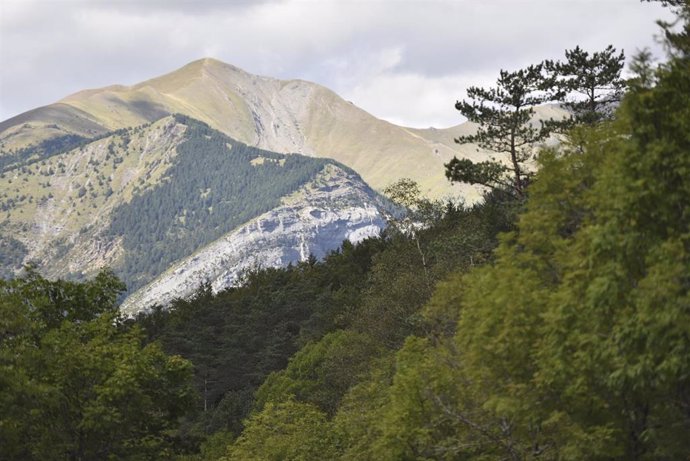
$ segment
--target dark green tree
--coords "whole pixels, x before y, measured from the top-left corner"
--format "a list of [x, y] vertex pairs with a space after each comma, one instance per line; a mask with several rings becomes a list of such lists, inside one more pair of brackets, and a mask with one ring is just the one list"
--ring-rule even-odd
[[47, 459], [92, 460], [111, 459], [169, 459], [176, 450], [174, 441], [178, 418], [187, 412], [192, 401], [191, 363], [179, 357], [166, 355], [156, 343], [145, 345], [141, 328], [124, 325], [114, 302], [123, 285], [109, 272], [103, 272], [92, 281], [81, 283], [45, 280], [30, 270], [26, 276], [9, 282], [0, 281], [0, 428], [0, 459], [42, 460]]
[[535, 127], [531, 122], [534, 112], [533, 107], [552, 100], [553, 95], [546, 91], [550, 86], [545, 78], [544, 68], [540, 63], [514, 72], [501, 70], [496, 86], [491, 88], [470, 87], [467, 91], [468, 99], [457, 102], [455, 107], [470, 121], [478, 125], [477, 132], [472, 135], [461, 136], [455, 140], [458, 144], [472, 143], [499, 156], [483, 162], [473, 162], [468, 159], [459, 159], [455, 156], [446, 166], [446, 177], [452, 182], [463, 182], [471, 184], [478, 184], [494, 189], [504, 189], [517, 197], [522, 198], [532, 173], [526, 164], [533, 156], [536, 145], [547, 138], [550, 133], [550, 126]]
[[628, 80], [627, 85], [630, 87], [644, 88], [649, 89], [656, 83], [656, 70], [653, 65], [654, 61], [651, 51], [647, 48], [638, 51], [633, 57], [629, 67], [634, 76]]
[[571, 114], [568, 119], [556, 121], [551, 121], [545, 124], [564, 129], [577, 125], [594, 125], [602, 121], [611, 119], [618, 104], [623, 96], [625, 87], [625, 79], [621, 78], [621, 73], [624, 67], [625, 57], [622, 51], [618, 54], [613, 46], [609, 45], [605, 50], [591, 54], [578, 46], [571, 50], [565, 50], [565, 62], [547, 60], [543, 64], [552, 76], [552, 83], [556, 89], [557, 97]]

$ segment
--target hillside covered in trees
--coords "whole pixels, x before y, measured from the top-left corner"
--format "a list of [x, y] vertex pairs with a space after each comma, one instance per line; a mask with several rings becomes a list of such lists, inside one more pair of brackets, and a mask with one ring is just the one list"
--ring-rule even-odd
[[[246, 145], [188, 116], [175, 114], [141, 126], [108, 132], [95, 138], [61, 142], [58, 138], [24, 150], [0, 174], [0, 275], [10, 278], [25, 264], [34, 263], [42, 275], [79, 280], [97, 274], [100, 267], [109, 266], [125, 282], [128, 294], [150, 283], [176, 263], [288, 203], [296, 208], [314, 206], [303, 201], [304, 191], [323, 178], [333, 178], [334, 168], [342, 173], [342, 181], [334, 180], [335, 185], [363, 192], [347, 199], [334, 198], [313, 213], [339, 212], [356, 208], [375, 209], [376, 226], [383, 225], [377, 208], [385, 203], [355, 172], [333, 160], [277, 153]], [[321, 226], [301, 236], [305, 247], [321, 245], [328, 251], [336, 248], [340, 241], [327, 242], [330, 235]], [[287, 250], [288, 244], [273, 243], [273, 247]], [[363, 226], [351, 219], [351, 231]], [[235, 240], [236, 247], [243, 245]]]
[[560, 145], [540, 149], [536, 173], [490, 165], [448, 164], [450, 180], [483, 180], [490, 189], [482, 203], [469, 207], [421, 198], [413, 182], [402, 181], [387, 191], [392, 200], [409, 208], [408, 216], [393, 219], [386, 233], [355, 246], [347, 244], [321, 261], [311, 260], [291, 267], [247, 273], [244, 285], [215, 294], [202, 285], [194, 297], [131, 319], [118, 318], [113, 303], [122, 285], [107, 272], [86, 283], [48, 282], [32, 272], [0, 286], [0, 396], [0, 459], [70, 459], [293, 460], [341, 459], [546, 460], [682, 460], [690, 453], [690, 219], [690, 10], [686, 2], [671, 1], [679, 24], [662, 24], [670, 55], [668, 61], [654, 68], [641, 54], [634, 59], [635, 75], [618, 104], [589, 107], [587, 115], [554, 128], [563, 134]]
[[137, 288], [169, 267], [174, 261], [191, 254], [200, 247], [213, 241], [234, 228], [279, 205], [281, 200], [314, 177], [328, 161], [296, 155], [283, 155], [259, 149], [237, 142], [202, 123], [178, 113], [174, 120], [187, 127], [184, 142], [177, 146], [177, 155], [162, 181], [114, 209], [107, 234], [113, 238], [121, 237], [126, 256], [120, 271], [130, 290]]

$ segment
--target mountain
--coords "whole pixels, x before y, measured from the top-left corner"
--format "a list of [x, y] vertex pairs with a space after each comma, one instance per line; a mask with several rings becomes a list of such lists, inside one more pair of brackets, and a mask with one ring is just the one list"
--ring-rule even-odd
[[339, 247], [345, 239], [356, 243], [365, 238], [377, 236], [385, 225], [375, 199], [373, 199], [369, 187], [345, 169], [332, 164], [327, 164], [316, 176], [293, 194], [285, 198], [281, 205], [259, 216], [176, 263], [152, 282], [131, 295], [120, 308], [127, 314], [134, 314], [142, 308], [156, 304], [166, 305], [177, 297], [187, 297], [203, 283], [209, 283], [215, 292], [236, 284], [242, 277], [244, 272], [269, 267], [281, 267], [313, 257], [321, 259], [330, 251]]
[[228, 64], [206, 58], [191, 63], [171, 73], [131, 86], [118, 85], [78, 92], [56, 103], [24, 113], [0, 123], [0, 159], [30, 146], [38, 146], [47, 141], [54, 142], [96, 137], [117, 129], [129, 128], [154, 121], [173, 113], [181, 113], [205, 122], [212, 127], [245, 144], [281, 153], [299, 153], [305, 155], [331, 158], [355, 170], [369, 184], [378, 190], [403, 177], [410, 177], [418, 182], [425, 193], [433, 197], [462, 195], [470, 202], [478, 197], [477, 190], [467, 186], [450, 184], [444, 176], [443, 164], [455, 156], [477, 158], [487, 154], [477, 152], [475, 147], [455, 145], [453, 139], [457, 132], [473, 128], [466, 125], [444, 129], [419, 130], [398, 126], [376, 118], [322, 86], [301, 80], [282, 80], [254, 75]]
[[[36, 262], [45, 276], [79, 278], [92, 275], [102, 266], [112, 266], [127, 284], [131, 297], [124, 305], [132, 312], [151, 302], [165, 302], [173, 296], [184, 296], [208, 281], [217, 291], [236, 282], [243, 272], [259, 265], [283, 265], [336, 249], [344, 239], [355, 241], [383, 229], [383, 204], [376, 192], [404, 176], [418, 181], [424, 194], [431, 197], [460, 196], [468, 202], [478, 200], [480, 190], [466, 185], [451, 185], [444, 176], [444, 164], [454, 156], [483, 160], [488, 154], [471, 145], [458, 146], [452, 139], [477, 129], [469, 122], [445, 129], [417, 129], [402, 127], [380, 120], [320, 85], [300, 80], [282, 80], [258, 76], [213, 59], [202, 59], [162, 76], [131, 86], [118, 85], [78, 92], [54, 104], [25, 112], [0, 124], [0, 276], [12, 276], [24, 263]], [[558, 116], [559, 108], [541, 107], [536, 117]]]
[[[348, 239], [354, 242], [378, 233], [384, 226], [382, 200], [354, 171], [332, 160], [276, 153], [243, 144], [190, 117], [175, 114], [135, 128], [123, 129], [50, 155], [35, 154], [6, 166], [0, 177], [0, 240], [2, 276], [10, 276], [23, 264], [34, 260], [46, 276], [78, 278], [91, 275], [104, 266], [111, 266], [132, 291], [144, 287], [174, 264], [186, 274], [177, 273], [170, 293], [184, 297], [202, 282], [211, 281], [216, 291], [234, 284], [242, 270], [254, 265], [275, 266], [305, 260], [311, 253], [319, 258]], [[191, 270], [189, 255], [195, 267], [202, 267], [207, 277]]]

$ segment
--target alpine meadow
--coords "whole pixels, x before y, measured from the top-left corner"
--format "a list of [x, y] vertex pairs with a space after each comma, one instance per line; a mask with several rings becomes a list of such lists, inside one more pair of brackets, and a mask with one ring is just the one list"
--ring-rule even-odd
[[[470, 85], [454, 107], [467, 121], [449, 129], [408, 128], [377, 118], [317, 83], [257, 76], [209, 57], [136, 85], [87, 90], [0, 122], [0, 460], [143, 460], [210, 461], [280, 460], [677, 461], [690, 457], [690, 1], [648, 0], [672, 19], [656, 21], [665, 56], [657, 62], [649, 50], [591, 49], [582, 45], [518, 69], [496, 70], [494, 83]], [[117, 15], [138, 6], [121, 3]]]

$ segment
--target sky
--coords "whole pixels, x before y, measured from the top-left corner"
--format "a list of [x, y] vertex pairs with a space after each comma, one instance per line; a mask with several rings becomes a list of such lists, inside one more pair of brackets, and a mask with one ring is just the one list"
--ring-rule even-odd
[[513, 70], [545, 60], [562, 58], [565, 50], [579, 46], [590, 51], [602, 50], [610, 43], [630, 57], [638, 50], [648, 46], [659, 58], [664, 53], [654, 37], [659, 33], [655, 20], [671, 16], [658, 4], [629, 0], [194, 0], [0, 0], [0, 120], [55, 101], [79, 90], [117, 84], [129, 85], [167, 73], [201, 57], [213, 57], [253, 73], [284, 79], [304, 79], [322, 84], [374, 115], [394, 123], [421, 128], [451, 126], [463, 121], [454, 107], [456, 100], [463, 99], [468, 86], [492, 86], [501, 69]]

